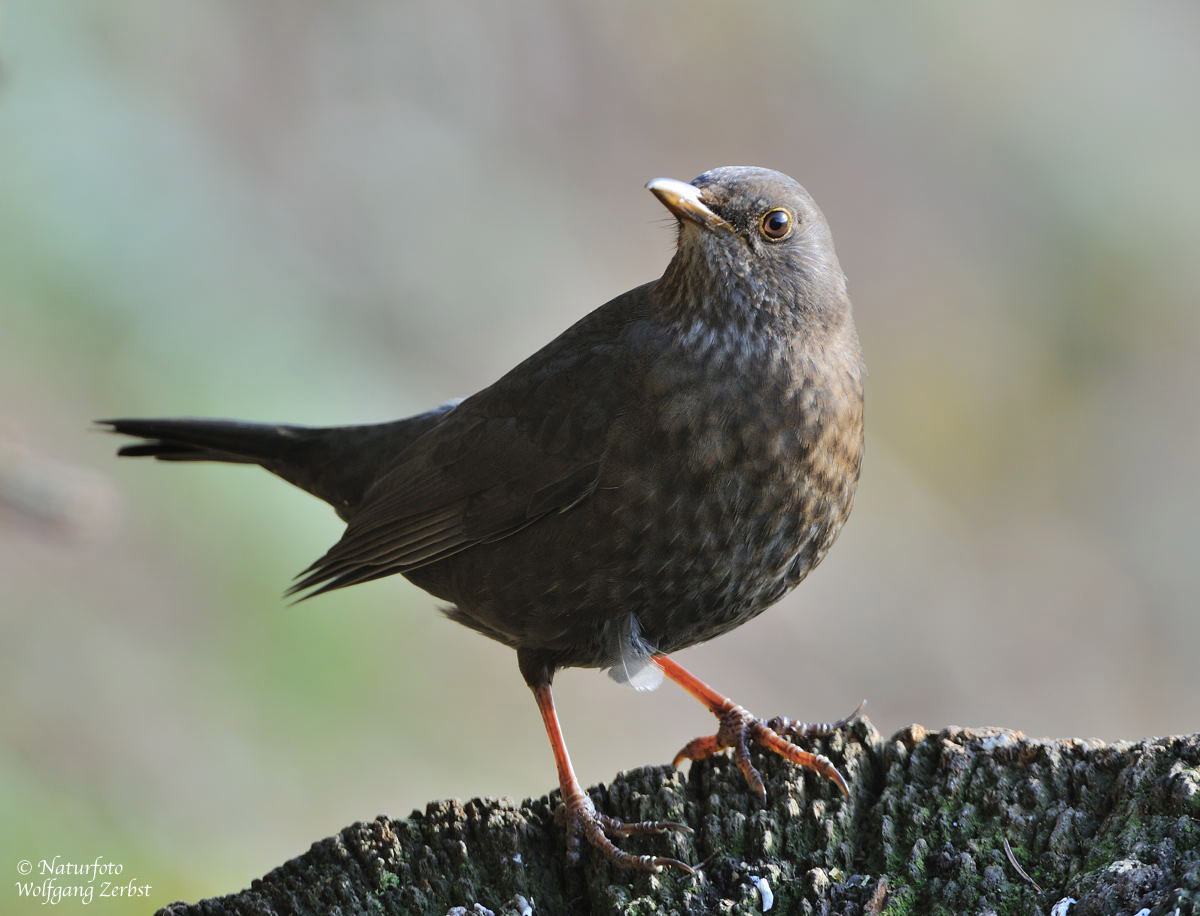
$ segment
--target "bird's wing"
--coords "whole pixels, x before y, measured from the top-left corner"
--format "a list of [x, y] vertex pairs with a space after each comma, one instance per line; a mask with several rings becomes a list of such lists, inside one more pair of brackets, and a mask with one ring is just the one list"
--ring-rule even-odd
[[504, 538], [550, 514], [569, 510], [587, 498], [597, 486], [616, 404], [621, 404], [634, 374], [620, 334], [629, 321], [628, 309], [616, 309], [619, 299], [589, 316], [487, 389], [466, 400], [404, 451], [394, 466], [368, 489], [340, 541], [299, 576], [289, 594], [308, 592], [304, 597], [428, 565], [479, 544]]

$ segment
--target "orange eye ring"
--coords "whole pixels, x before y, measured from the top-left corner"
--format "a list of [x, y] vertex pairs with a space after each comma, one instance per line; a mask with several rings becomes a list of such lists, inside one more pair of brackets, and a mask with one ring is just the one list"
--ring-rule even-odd
[[777, 207], [766, 211], [759, 220], [759, 233], [769, 241], [776, 242], [787, 238], [793, 231], [795, 220], [791, 212], [785, 208]]

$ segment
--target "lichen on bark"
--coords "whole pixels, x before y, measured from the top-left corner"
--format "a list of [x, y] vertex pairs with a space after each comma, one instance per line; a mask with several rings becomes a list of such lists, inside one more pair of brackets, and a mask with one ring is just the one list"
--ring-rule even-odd
[[756, 755], [769, 795], [761, 806], [731, 761], [721, 756], [693, 765], [687, 774], [667, 767], [641, 767], [590, 791], [600, 809], [625, 820], [662, 819], [687, 822], [695, 834], [623, 839], [629, 851], [672, 855], [699, 865], [696, 876], [670, 871], [654, 876], [624, 872], [585, 850], [582, 863], [568, 864], [550, 799], [440, 801], [402, 821], [382, 817], [347, 827], [235, 894], [164, 908], [169, 916], [239, 913], [272, 914], [582, 914], [638, 916], [653, 914], [758, 914], [769, 903], [773, 914], [1046, 914], [1068, 897], [1067, 916], [1200, 914], [1200, 735], [1111, 744], [1074, 739], [1039, 740], [1001, 729], [948, 728], [934, 733], [913, 725], [886, 740], [864, 719], [815, 744], [843, 770], [854, 792], [844, 801], [832, 785], [771, 755]]

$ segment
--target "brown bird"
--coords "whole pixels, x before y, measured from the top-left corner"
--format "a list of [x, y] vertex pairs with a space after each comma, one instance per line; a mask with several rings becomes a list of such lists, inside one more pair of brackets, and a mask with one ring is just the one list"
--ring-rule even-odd
[[339, 542], [302, 573], [289, 593], [307, 596], [398, 573], [451, 605], [449, 617], [517, 650], [519, 668], [537, 701], [557, 764], [569, 853], [577, 858], [581, 836], [615, 864], [650, 870], [687, 865], [672, 858], [630, 855], [610, 839], [686, 827], [666, 822], [625, 824], [596, 811], [574, 774], [554, 707], [550, 686], [556, 669], [574, 666], [608, 668], [617, 679], [648, 687], [664, 674], [705, 704], [720, 721], [717, 734], [688, 743], [674, 763], [731, 748], [751, 788], [766, 796], [747, 749], [754, 742], [834, 781], [845, 794], [846, 782], [827, 758], [802, 751], [778, 732], [813, 733], [785, 720], [760, 721], [686, 671], [665, 654], [721, 635], [762, 612], [800, 582], [825, 556], [851, 510], [863, 447], [863, 364], [845, 284], [825, 218], [805, 190], [787, 175], [758, 167], [723, 167], [700, 174], [692, 183], [656, 178], [646, 186], [679, 220], [678, 249], [661, 278], [610, 300], [477, 395], [413, 417], [379, 425], [315, 428], [190, 419], [101, 421], [115, 431], [149, 440], [120, 448], [120, 455], [256, 464], [330, 503], [348, 526]]

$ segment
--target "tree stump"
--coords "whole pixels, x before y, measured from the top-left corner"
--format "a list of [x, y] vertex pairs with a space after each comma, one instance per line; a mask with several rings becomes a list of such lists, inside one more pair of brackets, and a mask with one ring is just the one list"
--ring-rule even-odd
[[755, 755], [769, 793], [762, 807], [730, 760], [721, 756], [693, 765], [687, 774], [662, 766], [636, 769], [590, 791], [599, 809], [625, 820], [666, 819], [688, 823], [695, 834], [626, 839], [621, 844], [630, 851], [674, 856], [699, 866], [695, 877], [674, 870], [651, 876], [619, 870], [585, 848], [580, 864], [566, 862], [563, 836], [551, 812], [556, 799], [436, 801], [402, 821], [382, 818], [349, 826], [235, 894], [162, 909], [169, 916], [224, 914], [523, 914], [823, 914], [1051, 914], [1055, 916], [1187, 916], [1200, 913], [1200, 734], [1113, 744], [1075, 739], [1041, 740], [997, 728], [948, 728], [934, 734], [915, 724], [886, 740], [863, 718], [812, 746], [834, 759], [854, 793], [844, 801], [833, 785], [768, 754]]

